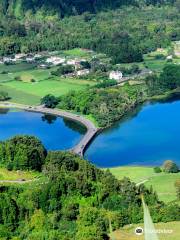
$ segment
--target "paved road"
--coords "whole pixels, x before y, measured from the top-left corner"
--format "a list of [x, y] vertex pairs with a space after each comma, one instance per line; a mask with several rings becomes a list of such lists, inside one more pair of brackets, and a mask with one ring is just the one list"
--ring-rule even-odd
[[68, 112], [60, 110], [46, 108], [42, 106], [30, 106], [13, 103], [7, 102], [1, 102], [0, 105], [0, 107], [13, 108], [17, 108], [22, 109], [27, 111], [38, 112], [48, 114], [52, 114], [58, 116], [67, 118], [78, 122], [82, 124], [86, 127], [87, 131], [86, 133], [79, 143], [71, 149], [69, 150], [81, 156], [83, 156], [85, 150], [88, 145], [97, 133], [99, 129], [89, 120], [81, 116]]
[[158, 236], [157, 235], [156, 230], [155, 228], [151, 217], [150, 214], [148, 207], [145, 203], [143, 196], [142, 199], [144, 214], [144, 234], [145, 238], [143, 239], [148, 240], [159, 240]]

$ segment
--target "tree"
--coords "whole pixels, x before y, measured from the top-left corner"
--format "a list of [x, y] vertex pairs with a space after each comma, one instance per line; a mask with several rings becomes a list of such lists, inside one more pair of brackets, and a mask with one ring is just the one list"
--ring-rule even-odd
[[0, 101], [5, 101], [9, 99], [8, 93], [3, 91], [1, 91], [0, 94]]
[[0, 162], [10, 169], [24, 169], [41, 171], [41, 168], [45, 161], [46, 155], [47, 155], [47, 151], [46, 150], [42, 144], [36, 137], [28, 136], [18, 136], [11, 138], [12, 139], [0, 143]]
[[175, 183], [176, 192], [177, 196], [177, 199], [180, 200], [180, 179], [177, 179]]
[[172, 162], [174, 161], [168, 160], [164, 162], [163, 167], [164, 172], [171, 173], [177, 173], [179, 170], [178, 165], [177, 167], [176, 163]]
[[154, 171], [155, 173], [159, 173], [162, 172], [161, 168], [159, 167], [154, 167]]
[[59, 101], [57, 100], [59, 99], [54, 96], [50, 94], [49, 94], [47, 95], [41, 99], [41, 104], [48, 108], [55, 108], [57, 105]]

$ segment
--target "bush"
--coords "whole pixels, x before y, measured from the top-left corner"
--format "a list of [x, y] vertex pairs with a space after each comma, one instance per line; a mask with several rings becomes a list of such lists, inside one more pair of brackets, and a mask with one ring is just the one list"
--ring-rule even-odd
[[0, 94], [0, 101], [5, 101], [9, 99], [8, 93], [3, 91], [1, 91]]
[[163, 171], [169, 173], [177, 173], [179, 170], [178, 165], [177, 167], [176, 163], [172, 162], [174, 161], [168, 160], [164, 162], [163, 167]]
[[59, 76], [71, 73], [73, 73], [75, 69], [73, 65], [64, 65], [60, 66], [56, 71], [51, 72], [52, 75]]
[[41, 99], [41, 104], [48, 108], [55, 108], [57, 105], [59, 101], [57, 100], [59, 99], [54, 96], [49, 94], [50, 95], [47, 95]]
[[17, 169], [23, 170], [27, 169], [28, 170], [35, 170], [40, 171], [43, 164], [44, 164], [47, 153], [46, 149], [44, 147], [40, 141], [35, 137], [29, 136], [16, 136], [9, 140], [0, 143], [0, 163], [2, 163], [9, 170], [14, 170], [12, 169], [19, 170]]
[[161, 173], [162, 171], [160, 167], [154, 167], [154, 172], [157, 173]]

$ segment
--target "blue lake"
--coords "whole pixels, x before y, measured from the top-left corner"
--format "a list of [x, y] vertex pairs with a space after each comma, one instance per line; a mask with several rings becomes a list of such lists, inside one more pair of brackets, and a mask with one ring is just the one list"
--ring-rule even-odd
[[150, 166], [161, 165], [163, 161], [168, 159], [173, 160], [180, 166], [180, 100], [170, 102], [162, 103], [146, 104], [133, 114], [122, 121], [116, 124], [111, 128], [104, 131], [96, 137], [85, 153], [85, 158], [90, 160], [93, 163], [100, 167], [109, 167], [127, 165], [145, 165]]
[[54, 116], [50, 115], [46, 115], [39, 113], [35, 113], [23, 111], [10, 111], [7, 109], [0, 109], [0, 140], [4, 140], [14, 136], [22, 134], [33, 135], [39, 138], [43, 143], [48, 150], [63, 150], [68, 149], [72, 147], [78, 143], [86, 132], [86, 128], [78, 123], [71, 121], [67, 119]]

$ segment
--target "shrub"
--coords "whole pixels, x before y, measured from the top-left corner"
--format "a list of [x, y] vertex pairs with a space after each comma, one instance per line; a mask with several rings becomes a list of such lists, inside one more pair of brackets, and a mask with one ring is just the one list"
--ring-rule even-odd
[[154, 171], [155, 173], [159, 173], [162, 172], [161, 168], [159, 167], [154, 167]]
[[47, 153], [46, 149], [44, 147], [40, 141], [35, 137], [29, 136], [17, 136], [15, 137], [14, 137], [9, 140], [2, 142], [0, 142], [0, 163], [2, 163], [9, 170], [14, 170], [12, 169], [19, 170], [17, 169], [23, 170], [27, 169], [28, 170], [35, 170], [40, 171], [43, 164], [44, 164]]
[[58, 100], [56, 97], [50, 94], [47, 95], [41, 99], [41, 104], [48, 108], [55, 108], [59, 101]]
[[169, 173], [177, 173], [179, 170], [178, 165], [177, 167], [176, 163], [172, 162], [174, 161], [168, 160], [164, 162], [163, 167], [163, 171]]
[[0, 91], [0, 101], [4, 101], [9, 99], [8, 93], [3, 91]]

